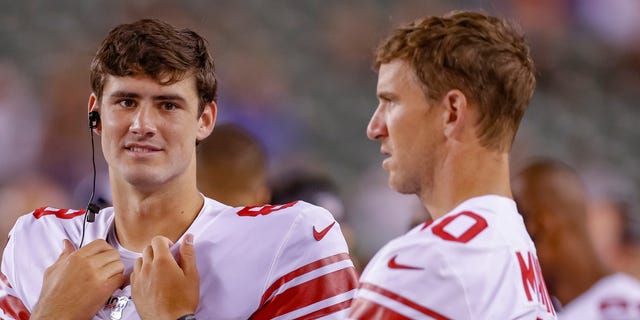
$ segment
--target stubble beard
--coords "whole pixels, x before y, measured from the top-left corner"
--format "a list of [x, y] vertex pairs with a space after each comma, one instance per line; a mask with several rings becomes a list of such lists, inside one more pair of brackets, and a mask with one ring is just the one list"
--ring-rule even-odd
[[417, 177], [407, 177], [406, 174], [402, 175], [397, 173], [389, 173], [389, 177], [388, 184], [390, 188], [397, 192], [401, 194], [419, 194], [420, 188]]

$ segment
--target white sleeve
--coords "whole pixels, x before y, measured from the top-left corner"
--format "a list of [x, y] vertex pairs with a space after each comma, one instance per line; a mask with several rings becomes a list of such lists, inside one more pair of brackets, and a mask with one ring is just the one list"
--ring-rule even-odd
[[382, 250], [372, 261], [363, 275], [356, 297], [352, 306], [350, 318], [355, 319], [389, 318], [394, 319], [469, 319], [470, 315], [467, 294], [457, 273], [451, 268], [448, 257], [440, 251], [440, 247], [432, 246], [428, 248], [421, 246], [404, 246], [392, 251]]
[[296, 206], [300, 211], [291, 226], [279, 251], [270, 274], [268, 287], [264, 293], [260, 307], [253, 317], [259, 319], [281, 319], [306, 318], [343, 319], [354, 295], [357, 282], [356, 272], [350, 259], [346, 243], [338, 224], [329, 212], [319, 207], [301, 203]]
[[15, 251], [15, 243], [12, 236], [14, 231], [13, 228], [9, 234], [9, 239], [7, 245], [4, 250], [0, 270], [0, 319], [23, 320], [29, 319], [30, 313], [17, 293], [12, 286], [12, 282], [14, 278], [14, 271], [13, 264], [14, 260], [13, 256]]

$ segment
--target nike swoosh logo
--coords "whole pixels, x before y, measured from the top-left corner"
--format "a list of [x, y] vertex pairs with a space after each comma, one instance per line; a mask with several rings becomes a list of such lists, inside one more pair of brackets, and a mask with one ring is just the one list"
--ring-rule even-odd
[[399, 269], [418, 270], [422, 270], [425, 268], [419, 267], [411, 266], [397, 263], [396, 261], [397, 255], [394, 255], [388, 262], [388, 267], [392, 269]]
[[335, 221], [327, 227], [320, 231], [317, 231], [314, 225], [313, 228], [313, 235], [315, 239], [315, 240], [319, 241], [323, 239], [331, 228], [333, 227], [336, 222]]

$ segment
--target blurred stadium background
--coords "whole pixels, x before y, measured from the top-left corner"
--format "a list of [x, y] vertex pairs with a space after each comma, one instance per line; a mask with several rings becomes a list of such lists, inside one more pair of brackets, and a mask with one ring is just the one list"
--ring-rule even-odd
[[[512, 19], [522, 27], [529, 39], [538, 71], [537, 91], [514, 146], [514, 166], [532, 156], [557, 157], [584, 172], [604, 169], [627, 178], [636, 193], [640, 179], [640, 138], [638, 102], [640, 98], [640, 2], [636, 0], [513, 0], [495, 1], [393, 0], [312, 1], [308, 0], [186, 1], [0, 1], [0, 219], [0, 237], [4, 237], [16, 216], [41, 205], [82, 208], [86, 205], [91, 169], [90, 143], [86, 122], [89, 63], [102, 38], [114, 25], [142, 18], [160, 18], [181, 27], [191, 27], [206, 37], [213, 48], [219, 80], [219, 122], [235, 122], [256, 133], [268, 150], [273, 178], [293, 167], [324, 173], [339, 184], [347, 219], [355, 231], [359, 253], [365, 260], [388, 239], [404, 232], [412, 221], [422, 219], [420, 205], [414, 197], [396, 195], [386, 188], [386, 175], [380, 166], [379, 144], [367, 140], [364, 129], [376, 105], [375, 90], [376, 75], [371, 68], [374, 47], [394, 26], [421, 16], [442, 14], [454, 9], [477, 9]], [[99, 194], [108, 201], [107, 177], [99, 179]], [[106, 166], [98, 150], [98, 170], [105, 175]]]

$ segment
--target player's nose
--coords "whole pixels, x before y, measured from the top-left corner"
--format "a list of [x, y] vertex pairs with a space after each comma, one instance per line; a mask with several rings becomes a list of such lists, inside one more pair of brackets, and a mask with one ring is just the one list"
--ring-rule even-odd
[[156, 116], [152, 107], [148, 106], [142, 106], [138, 107], [133, 116], [134, 117], [130, 127], [130, 131], [136, 134], [141, 135], [151, 135], [155, 134], [156, 130]]
[[374, 140], [380, 140], [386, 136], [387, 136], [387, 128], [386, 124], [381, 107], [377, 107], [368, 124], [367, 129], [367, 135], [369, 139]]

